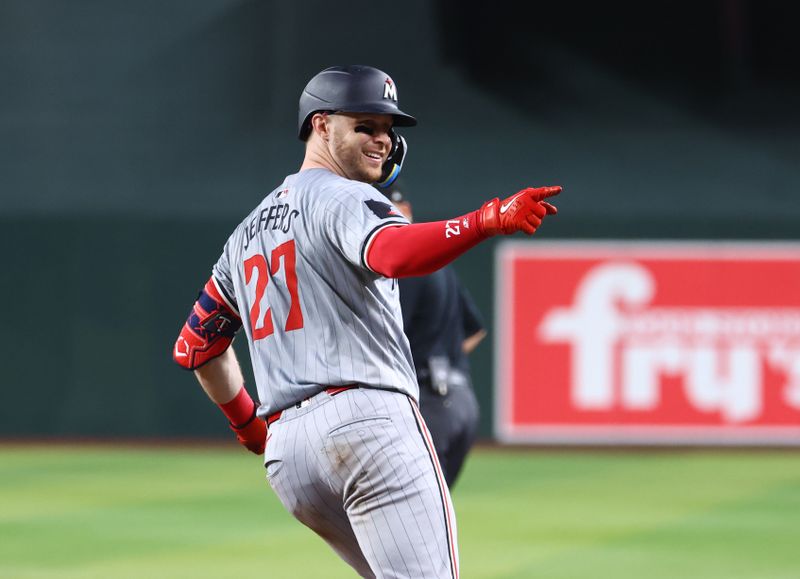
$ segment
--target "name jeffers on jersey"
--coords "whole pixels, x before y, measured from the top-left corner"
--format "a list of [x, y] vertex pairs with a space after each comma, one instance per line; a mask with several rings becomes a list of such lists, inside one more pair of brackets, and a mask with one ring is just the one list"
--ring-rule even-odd
[[292, 208], [287, 204], [277, 204], [263, 209], [252, 218], [245, 230], [246, 237], [244, 249], [247, 249], [251, 240], [261, 231], [274, 230], [279, 230], [288, 234], [294, 219], [300, 214], [298, 210]]

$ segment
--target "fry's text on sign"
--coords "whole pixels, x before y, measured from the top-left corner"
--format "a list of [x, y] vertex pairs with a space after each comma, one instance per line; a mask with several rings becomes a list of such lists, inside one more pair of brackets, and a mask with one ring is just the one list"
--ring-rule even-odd
[[505, 440], [550, 441], [681, 442], [749, 441], [800, 444], [800, 245], [684, 244], [561, 244], [508, 244], [500, 251], [498, 266], [500, 341], [497, 351], [498, 435]]

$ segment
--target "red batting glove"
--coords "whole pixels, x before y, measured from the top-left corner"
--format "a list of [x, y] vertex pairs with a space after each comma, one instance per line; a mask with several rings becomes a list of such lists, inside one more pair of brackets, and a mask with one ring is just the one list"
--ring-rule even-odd
[[256, 416], [254, 412], [251, 420], [243, 425], [239, 426], [230, 424], [230, 428], [236, 433], [237, 440], [250, 451], [258, 455], [263, 455], [265, 451], [265, 444], [267, 433], [267, 426], [264, 420]]
[[236, 435], [238, 441], [250, 451], [260, 455], [264, 453], [267, 430], [266, 422], [255, 415], [258, 407], [251, 398], [243, 386], [235, 397], [229, 402], [218, 405], [228, 419], [230, 427]]
[[547, 215], [553, 215], [557, 213], [557, 208], [543, 199], [559, 194], [562, 189], [559, 185], [550, 187], [530, 188], [524, 189], [500, 202], [498, 198], [493, 199], [485, 203], [478, 211], [478, 228], [484, 235], [489, 236], [500, 234], [508, 235], [520, 231], [532, 235], [541, 224], [542, 219]]

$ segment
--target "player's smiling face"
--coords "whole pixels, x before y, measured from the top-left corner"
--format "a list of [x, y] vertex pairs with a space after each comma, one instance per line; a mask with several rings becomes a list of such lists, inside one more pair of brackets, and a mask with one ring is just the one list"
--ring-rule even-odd
[[331, 156], [346, 178], [369, 183], [377, 181], [381, 175], [383, 163], [390, 152], [391, 142], [389, 131], [392, 126], [392, 116], [383, 114], [340, 113], [329, 116], [331, 135], [329, 143]]

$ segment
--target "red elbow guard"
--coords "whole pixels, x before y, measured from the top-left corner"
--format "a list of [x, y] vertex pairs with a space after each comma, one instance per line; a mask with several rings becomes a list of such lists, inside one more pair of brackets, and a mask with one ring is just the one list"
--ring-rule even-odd
[[174, 345], [173, 360], [185, 369], [194, 370], [226, 351], [242, 324], [240, 317], [216, 286], [213, 276], [205, 285], [193, 307]]

